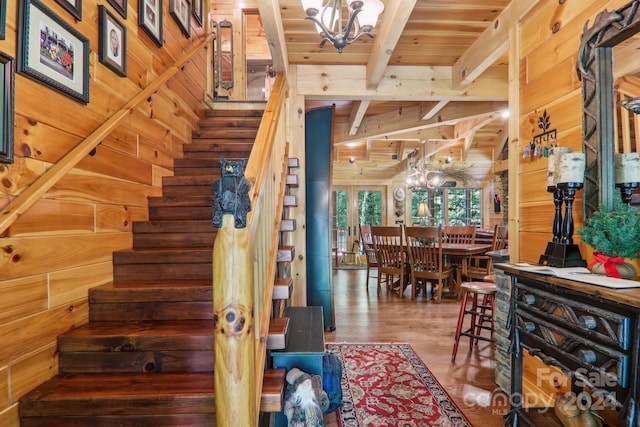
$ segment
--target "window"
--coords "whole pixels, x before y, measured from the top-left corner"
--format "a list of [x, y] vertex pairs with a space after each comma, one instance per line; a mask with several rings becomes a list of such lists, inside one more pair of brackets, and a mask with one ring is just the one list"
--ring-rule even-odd
[[411, 208], [411, 222], [414, 224], [420, 224], [422, 219], [415, 216], [417, 211], [417, 207], [418, 203], [426, 201], [428, 203], [431, 215], [424, 223], [430, 225], [473, 225], [477, 227], [481, 226], [481, 189], [449, 188], [437, 188], [435, 189], [416, 190], [412, 191]]

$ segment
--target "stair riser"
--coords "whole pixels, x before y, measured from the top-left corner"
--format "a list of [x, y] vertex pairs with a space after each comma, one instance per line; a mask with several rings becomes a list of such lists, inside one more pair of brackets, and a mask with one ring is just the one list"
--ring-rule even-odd
[[133, 243], [133, 248], [169, 248], [192, 247], [213, 248], [215, 233], [147, 233], [143, 234], [134, 234]]
[[[104, 396], [98, 400], [92, 396], [70, 400], [61, 399], [51, 400], [41, 400], [36, 403], [37, 408], [31, 407], [32, 402], [28, 401], [21, 403], [21, 414], [32, 412], [43, 412], [50, 416], [94, 416], [123, 415], [184, 414], [215, 414], [213, 394], [205, 395], [177, 396], [164, 394], [155, 395], [123, 398], [116, 396]], [[213, 381], [210, 388], [213, 390]]]
[[202, 286], [192, 287], [181, 286], [177, 284], [170, 283], [171, 287], [163, 288], [137, 287], [107, 287], [103, 286], [91, 289], [89, 292], [89, 303], [94, 304], [138, 302], [150, 303], [162, 301], [167, 302], [212, 302], [212, 285], [210, 281], [209, 283]]
[[[202, 144], [199, 144], [190, 151], [185, 153], [184, 158], [187, 159], [208, 159], [224, 157], [225, 158], [249, 158], [251, 150], [241, 150], [240, 148], [228, 147], [220, 147], [218, 153], [213, 150], [204, 150], [204, 149], [216, 144], [210, 144], [206, 145]], [[197, 150], [199, 145], [202, 145], [203, 150], [202, 151]]]
[[174, 172], [176, 176], [205, 176], [212, 175], [217, 173], [219, 175], [221, 171], [219, 166], [217, 167], [182, 167], [174, 166]]
[[213, 310], [211, 302], [186, 302], [164, 303], [157, 303], [132, 303], [110, 304], [91, 304], [90, 313], [89, 317], [91, 321], [140, 321], [163, 320], [213, 320]]
[[215, 427], [215, 414], [186, 414], [184, 415], [165, 415], [143, 416], [113, 416], [91, 417], [51, 417], [47, 416], [43, 417], [25, 418], [21, 418], [21, 427], [116, 427], [183, 427], [187, 426], [192, 427]]
[[189, 335], [188, 331], [184, 331], [179, 334], [175, 331], [169, 332], [165, 330], [171, 336], [162, 336], [154, 334], [148, 335], [144, 334], [136, 335], [136, 328], [132, 327], [133, 336], [117, 335], [119, 336], [81, 335], [68, 334], [60, 336], [58, 340], [58, 349], [60, 354], [90, 352], [104, 352], [108, 354], [116, 354], [125, 355], [130, 353], [143, 352], [172, 351], [205, 351], [213, 349], [213, 323], [209, 322], [210, 328], [209, 333], [195, 332]]
[[231, 138], [227, 137], [215, 138], [211, 138], [197, 135], [193, 135], [192, 140], [192, 145], [212, 145], [210, 144], [219, 145], [231, 145], [236, 144], [239, 146], [243, 146], [247, 144], [254, 144], [255, 140], [255, 136], [247, 138]]
[[206, 196], [213, 197], [211, 183], [207, 183], [209, 184], [197, 186], [193, 185], [188, 186], [184, 185], [164, 185], [162, 191], [163, 196], [168, 197], [201, 197]]
[[184, 207], [156, 207], [154, 208], [149, 208], [149, 219], [153, 221], [166, 220], [200, 220], [207, 219], [211, 220], [213, 213], [212, 207], [194, 207], [185, 209]]
[[133, 222], [133, 233], [139, 233], [143, 234], [152, 233], [217, 233], [217, 228], [213, 227], [211, 220], [207, 219], [208, 220], [190, 221], [163, 221], [155, 222], [151, 221], [143, 222]]
[[193, 137], [200, 138], [209, 138], [213, 139], [217, 138], [230, 139], [237, 139], [235, 138], [254, 140], [256, 135], [256, 130], [250, 129], [205, 129], [193, 132]]
[[[60, 373], [74, 374], [85, 373], [149, 373], [172, 372], [213, 372], [214, 366], [213, 350], [204, 350], [200, 351], [166, 351], [144, 352], [91, 352], [59, 353], [59, 367]], [[213, 349], [213, 338], [209, 347]]]
[[259, 126], [261, 119], [260, 117], [250, 118], [218, 118], [212, 117], [204, 119], [199, 122], [199, 126], [202, 130], [209, 128], [239, 128], [252, 129], [257, 130]]
[[159, 282], [177, 280], [212, 280], [212, 263], [206, 264], [189, 263], [187, 264], [161, 264], [135, 265], [114, 265], [114, 283], [125, 281], [134, 282], [139, 281], [146, 282], [155, 281]]

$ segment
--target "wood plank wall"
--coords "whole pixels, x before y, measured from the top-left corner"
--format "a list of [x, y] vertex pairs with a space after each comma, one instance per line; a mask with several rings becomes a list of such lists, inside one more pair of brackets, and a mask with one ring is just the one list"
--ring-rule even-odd
[[[160, 195], [161, 177], [171, 174], [172, 161], [181, 153], [181, 146], [189, 142], [205, 107], [207, 51], [203, 49], [168, 82], [130, 115], [116, 130], [99, 144], [94, 155], [83, 160], [62, 179], [0, 237], [0, 405], [0, 425], [10, 427], [19, 426], [17, 402], [22, 395], [57, 372], [56, 339], [59, 334], [88, 320], [87, 289], [112, 280], [112, 251], [130, 247], [132, 221], [147, 219], [147, 197]], [[158, 48], [138, 26], [138, 1], [128, 0], [127, 20], [123, 18], [104, 0], [82, 0], [82, 19], [79, 23], [54, 0], [43, 0], [44, 4], [90, 40], [90, 103], [84, 106], [22, 75], [16, 75], [15, 94], [15, 160], [13, 164], [0, 164], [0, 208], [4, 207], [77, 144], [205, 36], [205, 29], [191, 19], [191, 38], [186, 38], [169, 12], [170, 2], [164, 0], [164, 47]], [[127, 78], [120, 77], [98, 61], [98, 5], [104, 5], [127, 27]], [[19, 1], [7, 1], [6, 40], [0, 40], [0, 51], [15, 58], [17, 54], [17, 18]]]
[[[582, 152], [581, 85], [575, 70], [581, 35], [586, 21], [591, 26], [597, 14], [604, 9], [613, 10], [626, 4], [629, 0], [567, 0], [563, 2], [542, 2], [522, 21], [520, 37], [521, 50], [520, 55], [521, 74], [520, 79], [520, 131], [519, 152], [508, 155], [518, 155], [520, 188], [518, 212], [512, 213], [517, 215], [520, 242], [528, 242], [520, 245], [519, 260], [536, 263], [552, 236], [551, 228], [554, 210], [552, 198], [546, 191], [547, 158], [523, 159], [524, 146], [532, 141], [533, 136], [540, 133], [538, 118], [546, 111], [550, 118], [550, 128], [557, 130], [558, 145], [571, 147], [576, 152]], [[576, 229], [583, 227], [582, 202], [582, 192], [578, 190], [574, 213]], [[580, 247], [583, 258], [590, 262], [593, 250], [581, 242]], [[576, 234], [574, 240], [580, 241]]]

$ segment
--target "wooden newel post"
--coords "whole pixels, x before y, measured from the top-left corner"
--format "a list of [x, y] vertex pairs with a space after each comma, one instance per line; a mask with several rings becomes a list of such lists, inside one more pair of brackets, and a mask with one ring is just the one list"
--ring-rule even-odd
[[214, 201], [213, 225], [219, 228], [213, 250], [213, 304], [214, 326], [214, 375], [216, 422], [217, 427], [256, 426], [258, 417], [256, 403], [255, 353], [253, 263], [249, 232], [246, 226], [246, 215], [250, 208], [250, 202], [248, 197], [249, 183], [244, 177], [244, 161], [236, 162], [226, 162], [222, 159], [222, 177], [213, 183]]

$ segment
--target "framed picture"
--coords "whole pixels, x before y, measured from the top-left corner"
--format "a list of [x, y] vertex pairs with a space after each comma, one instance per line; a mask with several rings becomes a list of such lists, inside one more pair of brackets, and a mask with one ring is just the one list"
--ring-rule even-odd
[[75, 100], [85, 104], [89, 102], [89, 40], [49, 9], [39, 0], [21, 0], [19, 8], [17, 63], [18, 72], [46, 85]]
[[0, 40], [4, 40], [6, 36], [6, 21], [7, 1], [9, 0], [0, 0]]
[[184, 35], [188, 38], [190, 37], [190, 19], [192, 14], [191, 9], [191, 4], [189, 0], [171, 0], [170, 5], [170, 12], [174, 19], [175, 19]]
[[79, 21], [83, 20], [82, 19], [82, 0], [56, 0], [59, 4]]
[[1, 93], [0, 112], [0, 119], [2, 126], [2, 132], [0, 136], [0, 162], [5, 163], [13, 163], [13, 145], [14, 117], [14, 86], [15, 82], [14, 59], [4, 53], [0, 52], [0, 86]]
[[105, 6], [101, 5], [99, 7], [99, 60], [117, 74], [126, 78], [126, 29]]
[[139, 24], [157, 46], [162, 48], [163, 42], [162, 38], [163, 36], [163, 15], [162, 0], [139, 0]]
[[127, 1], [129, 0], [108, 0], [108, 3], [125, 19], [127, 19]]
[[192, 12], [194, 17], [196, 21], [200, 27], [203, 25], [203, 0], [193, 0], [192, 7]]

